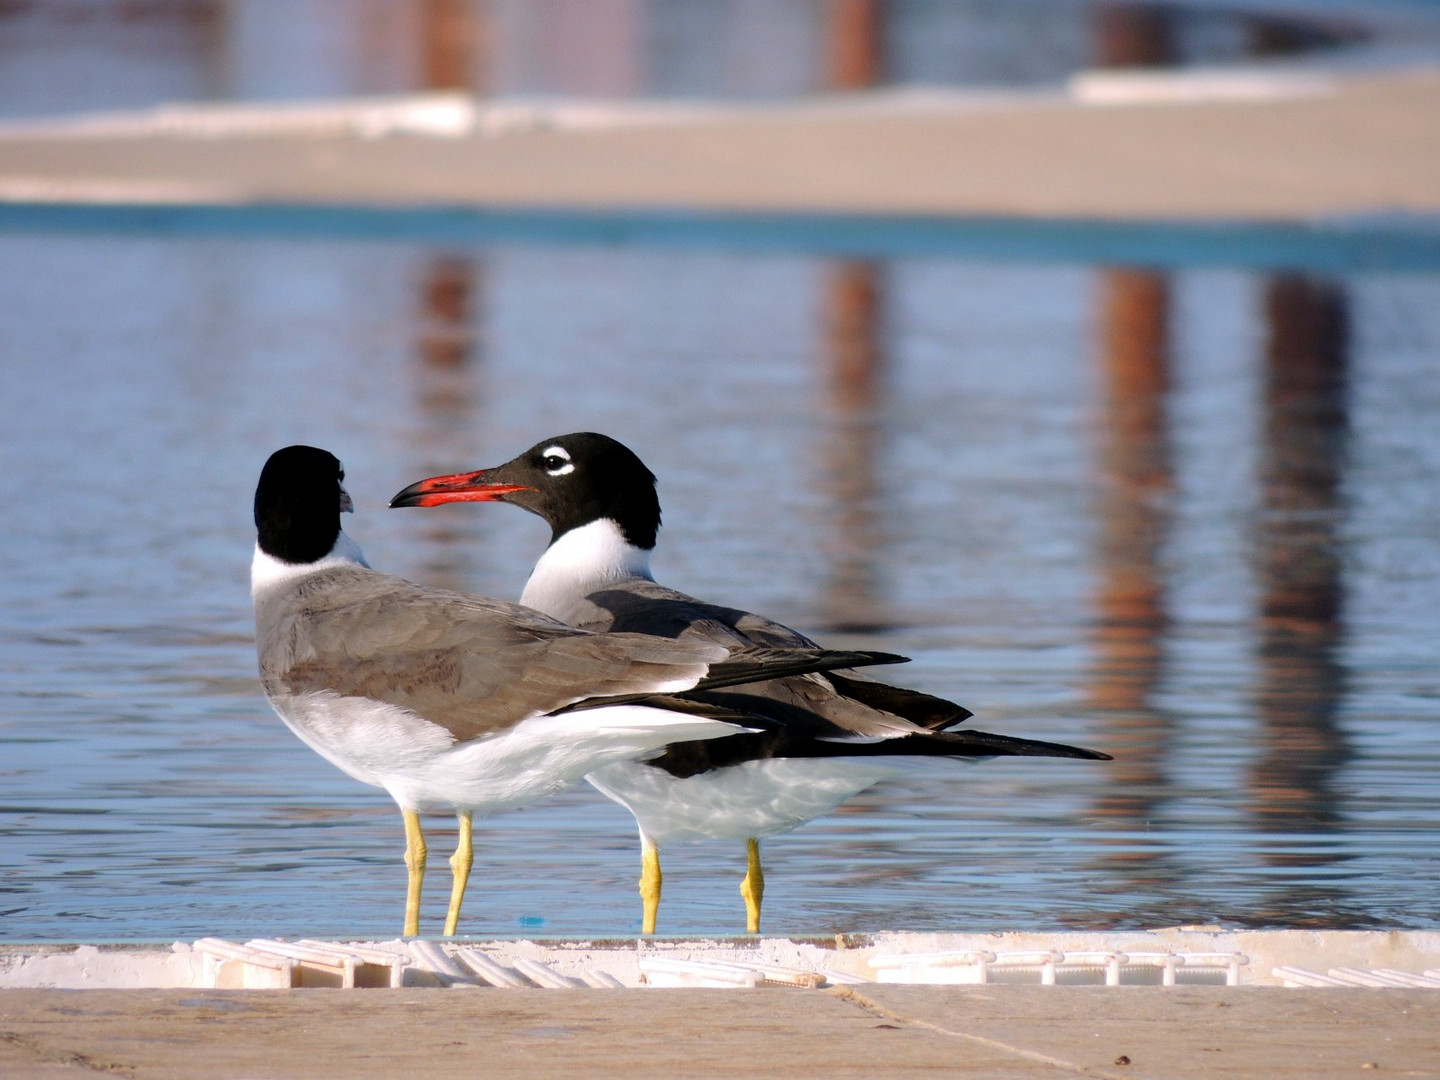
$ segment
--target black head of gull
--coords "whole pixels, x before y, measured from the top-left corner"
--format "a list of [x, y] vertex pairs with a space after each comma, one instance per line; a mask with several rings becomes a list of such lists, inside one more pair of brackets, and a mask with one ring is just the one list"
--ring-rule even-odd
[[340, 513], [353, 511], [353, 502], [343, 486], [344, 472], [341, 462], [331, 452], [305, 445], [293, 445], [273, 453], [263, 468], [254, 497], [254, 517], [259, 548], [270, 556], [290, 564], [312, 563], [331, 554], [341, 533]]
[[463, 501], [505, 501], [539, 515], [552, 527], [552, 544], [568, 533], [602, 520], [614, 522], [626, 543], [646, 551], [654, 548], [661, 519], [655, 476], [634, 452], [619, 441], [597, 432], [578, 432], [546, 439], [503, 465], [490, 469], [429, 478], [405, 488], [391, 500], [391, 507], [428, 507]]

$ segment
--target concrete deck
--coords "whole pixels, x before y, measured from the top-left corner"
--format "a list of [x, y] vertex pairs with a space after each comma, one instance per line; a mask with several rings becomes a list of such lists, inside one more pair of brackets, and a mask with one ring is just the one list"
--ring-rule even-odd
[[760, 106], [480, 103], [458, 96], [269, 107], [187, 107], [41, 126], [0, 128], [0, 200], [224, 204], [330, 203], [543, 209], [739, 211], [1250, 222], [1440, 212], [1440, 68], [1344, 76], [1310, 71], [1086, 75], [1064, 93], [879, 93]]
[[11, 1080], [56, 1080], [105, 1073], [149, 1080], [228, 1078], [322, 1078], [499, 1075], [534, 1077], [729, 1077], [746, 1074], [866, 1078], [959, 1073], [993, 1078], [1077, 1076], [1164, 1080], [1222, 1076], [1315, 1079], [1370, 1076], [1440, 1077], [1440, 995], [1432, 991], [1298, 990], [1226, 988], [1098, 988], [865, 986], [814, 990], [587, 990], [555, 991], [338, 990], [238, 991], [173, 990], [0, 991], [0, 1074]]
[[[1011, 1077], [1096, 1076], [1188, 1080], [1201, 1077], [1327, 1078], [1378, 1075], [1440, 1078], [1440, 989], [1283, 988], [1274, 984], [1276, 964], [1389, 966], [1417, 973], [1438, 963], [1440, 934], [1422, 931], [1223, 931], [1177, 928], [1125, 934], [880, 935], [852, 940], [683, 939], [637, 942], [389, 942], [368, 947], [410, 953], [403, 983], [379, 981], [360, 989], [208, 989], [235, 983], [236, 972], [205, 961], [199, 948], [6, 946], [0, 960], [0, 1077], [39, 1080], [104, 1072], [139, 1078], [256, 1078], [447, 1075], [726, 1077], [747, 1073], [869, 1078], [934, 1073]], [[1246, 950], [1245, 974], [1238, 985], [1074, 985], [1040, 985], [1038, 971], [981, 985], [937, 985], [967, 976], [950, 964], [904, 973], [884, 959], [899, 954], [921, 960], [934, 949], [1026, 954], [1059, 948], [1069, 955], [1124, 947], [1135, 962], [1142, 951]], [[737, 962], [781, 981], [803, 969], [827, 974], [829, 982], [789, 979], [791, 986], [693, 990], [653, 974], [645, 988], [638, 977], [647, 956], [715, 967]], [[602, 968], [616, 976], [614, 989], [582, 989], [576, 976]], [[462, 965], [422, 959], [443, 945], [453, 950]], [[491, 962], [477, 969], [464, 956], [481, 948]], [[541, 962], [552, 977], [530, 988], [538, 969], [526, 959]]]

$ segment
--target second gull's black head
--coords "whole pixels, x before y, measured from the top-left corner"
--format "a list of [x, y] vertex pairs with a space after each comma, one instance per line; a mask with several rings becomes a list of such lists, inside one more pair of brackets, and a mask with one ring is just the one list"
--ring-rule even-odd
[[298, 564], [314, 562], [330, 554], [340, 533], [340, 513], [353, 510], [351, 499], [343, 487], [344, 471], [340, 461], [328, 451], [304, 445], [293, 445], [277, 451], [270, 456], [262, 470], [255, 493], [254, 516], [259, 546], [266, 553], [284, 562]]
[[461, 501], [504, 501], [518, 505], [545, 519], [552, 526], [552, 542], [569, 531], [603, 519], [614, 520], [629, 543], [646, 550], [654, 548], [661, 517], [654, 475], [628, 447], [604, 434], [581, 432], [544, 439], [504, 465], [472, 472], [432, 477], [411, 485], [395, 495], [390, 507], [432, 506]]

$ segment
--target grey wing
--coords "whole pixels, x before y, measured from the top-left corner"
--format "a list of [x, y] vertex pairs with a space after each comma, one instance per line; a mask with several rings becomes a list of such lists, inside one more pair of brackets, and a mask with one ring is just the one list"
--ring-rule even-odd
[[726, 651], [705, 643], [582, 633], [519, 605], [425, 587], [368, 571], [342, 569], [315, 576], [283, 611], [256, 618], [261, 650], [261, 673], [267, 692], [293, 694], [321, 691], [368, 698], [403, 707], [450, 731], [458, 741], [474, 738], [593, 696], [675, 692], [693, 686]]
[[[878, 683], [848, 671], [798, 676], [749, 684], [741, 690], [707, 694], [707, 700], [782, 723], [790, 735], [824, 739], [869, 740], [909, 736], [926, 728], [920, 718], [955, 723], [971, 714], [965, 709], [939, 699]], [[718, 643], [736, 652], [756, 647], [817, 648], [812, 640], [786, 626], [750, 612], [708, 603], [646, 579], [631, 579], [591, 593], [563, 614], [568, 622], [594, 630], [633, 631], [681, 640], [700, 640]]]
[[815, 642], [786, 626], [752, 613], [705, 602], [648, 580], [632, 579], [592, 592], [560, 615], [566, 623], [592, 630], [627, 631], [677, 639], [713, 641], [733, 650], [754, 645], [793, 648], [816, 648]]

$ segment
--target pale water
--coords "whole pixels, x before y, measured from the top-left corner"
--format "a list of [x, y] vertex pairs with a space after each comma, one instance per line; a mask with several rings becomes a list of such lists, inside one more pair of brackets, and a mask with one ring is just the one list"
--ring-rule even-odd
[[[658, 474], [666, 519], [655, 567], [662, 581], [782, 619], [825, 640], [900, 650], [915, 662], [886, 676], [969, 704], [980, 728], [1105, 748], [1113, 764], [1015, 759], [963, 770], [934, 766], [858, 797], [833, 816], [766, 843], [768, 932], [1136, 927], [1197, 922], [1252, 926], [1440, 927], [1440, 260], [1332, 245], [1318, 272], [1286, 273], [1237, 233], [1231, 269], [1177, 233], [1159, 270], [1107, 272], [1066, 239], [1034, 252], [863, 245], [865, 258], [805, 254], [799, 243], [567, 244], [552, 222], [517, 223], [505, 239], [407, 239], [403, 220], [376, 231], [322, 223], [296, 239], [238, 220], [151, 235], [124, 213], [80, 227], [32, 215], [0, 239], [3, 562], [0, 602], [0, 935], [11, 941], [396, 934], [404, 897], [401, 822], [387, 796], [345, 778], [299, 743], [267, 709], [255, 677], [247, 583], [253, 482], [270, 450], [304, 440], [342, 456], [358, 512], [346, 524], [378, 567], [424, 581], [514, 598], [547, 535], [541, 521], [505, 505], [387, 511], [387, 497], [419, 476], [500, 462], [547, 434], [600, 429], [631, 444]], [[627, 934], [638, 929], [638, 845], [624, 811], [581, 788], [479, 825], [465, 930], [481, 934]], [[742, 927], [740, 846], [705, 844], [666, 851], [662, 932], [729, 933]], [[436, 816], [425, 930], [438, 931], [447, 884], [448, 819]]]

